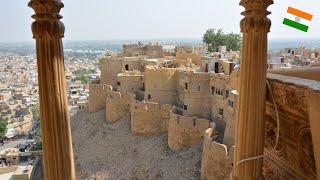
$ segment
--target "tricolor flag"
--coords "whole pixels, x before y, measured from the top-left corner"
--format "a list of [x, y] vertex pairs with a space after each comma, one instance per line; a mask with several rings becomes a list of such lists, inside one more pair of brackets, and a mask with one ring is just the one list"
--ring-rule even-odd
[[283, 25], [284, 24], [291, 27], [298, 29], [302, 31], [307, 32], [310, 24], [313, 17], [314, 16], [310, 14], [299, 10], [291, 7], [288, 7], [287, 13], [283, 21]]

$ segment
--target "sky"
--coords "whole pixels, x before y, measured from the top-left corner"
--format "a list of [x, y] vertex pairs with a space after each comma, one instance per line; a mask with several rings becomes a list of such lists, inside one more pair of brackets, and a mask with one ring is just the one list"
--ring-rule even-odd
[[[204, 33], [208, 28], [222, 28], [227, 32], [240, 33], [239, 23], [243, 16], [239, 14], [245, 9], [239, 5], [239, 0], [62, 0], [65, 6], [60, 13], [64, 17], [62, 20], [66, 26], [65, 40], [106, 40], [129, 39], [195, 38], [200, 39]], [[320, 39], [320, 0], [273, 0], [276, 2], [268, 8], [273, 13], [269, 16], [272, 21], [271, 31], [268, 36], [273, 39], [293, 39], [316, 38]], [[34, 14], [33, 10], [27, 6], [29, 0], [0, 0], [0, 42], [21, 42], [32, 41], [31, 25], [32, 21], [31, 15]], [[308, 32], [302, 32], [281, 24], [285, 16], [288, 6], [307, 12], [314, 15], [313, 19]]]

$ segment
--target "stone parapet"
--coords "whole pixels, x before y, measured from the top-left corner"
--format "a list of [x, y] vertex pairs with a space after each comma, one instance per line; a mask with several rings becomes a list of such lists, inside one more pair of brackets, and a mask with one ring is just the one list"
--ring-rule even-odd
[[106, 107], [106, 100], [107, 96], [106, 95], [107, 91], [112, 89], [113, 88], [109, 85], [105, 84], [100, 84], [100, 81], [93, 81], [93, 82], [89, 84], [89, 105], [88, 103], [90, 113], [95, 112], [102, 110]]
[[114, 122], [119, 120], [125, 116], [130, 112], [130, 108], [131, 104], [135, 98], [135, 95], [131, 93], [126, 92], [120, 93], [121, 92], [112, 91], [112, 89], [108, 89], [107, 91], [106, 110], [106, 118], [107, 122]]
[[150, 102], [144, 102], [134, 101], [131, 105], [131, 127], [132, 131], [134, 134], [145, 135], [151, 135], [158, 134], [164, 132], [166, 132], [168, 128], [168, 123], [170, 115], [170, 111], [172, 110], [172, 105], [168, 104], [162, 104]]
[[222, 180], [229, 179], [231, 171], [232, 171], [233, 161], [234, 147], [232, 147], [228, 152], [227, 146], [223, 144], [221, 144], [215, 141], [213, 141], [214, 131], [211, 127], [205, 133], [203, 149], [202, 155], [201, 168], [201, 179], [204, 180]]
[[169, 147], [173, 150], [178, 150], [184, 148], [189, 148], [194, 145], [197, 144], [201, 143], [202, 139], [203, 139], [205, 130], [209, 128], [210, 124], [210, 121], [205, 119], [194, 118], [190, 117], [182, 116], [175, 114], [171, 111], [170, 115], [168, 131], [168, 143]]

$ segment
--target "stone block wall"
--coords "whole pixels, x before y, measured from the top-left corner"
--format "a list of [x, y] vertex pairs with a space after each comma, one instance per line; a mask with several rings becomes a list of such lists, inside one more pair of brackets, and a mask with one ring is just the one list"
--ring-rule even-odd
[[177, 59], [186, 60], [190, 58], [191, 60], [192, 58], [192, 63], [196, 64], [197, 65], [201, 65], [201, 59], [203, 55], [204, 54], [200, 54], [184, 53], [176, 53], [176, 57]]
[[100, 84], [107, 84], [112, 86], [115, 91], [117, 87], [117, 75], [122, 72], [123, 68], [124, 69], [122, 61], [123, 61], [123, 58], [101, 58], [103, 59], [99, 59], [99, 63], [101, 72], [101, 80]]
[[94, 81], [89, 84], [89, 105], [88, 103], [89, 111], [90, 113], [95, 112], [102, 110], [106, 107], [106, 100], [107, 96], [106, 95], [108, 90], [111, 90], [112, 88], [110, 85], [102, 84], [101, 85], [99, 79], [98, 81]]
[[156, 67], [152, 66], [147, 66], [145, 73], [146, 80], [145, 81], [145, 98], [143, 98], [147, 101], [153, 102], [157, 102], [163, 104], [172, 104], [176, 101], [177, 97], [176, 87], [177, 79], [177, 75], [178, 69], [170, 68], [164, 68], [160, 69]]
[[168, 104], [163, 104], [148, 102], [144, 102], [134, 101], [131, 105], [131, 129], [134, 134], [145, 135], [152, 135], [160, 133], [165, 132], [167, 131], [168, 123], [170, 115], [170, 111], [172, 110], [172, 105]]
[[209, 119], [211, 116], [210, 93], [209, 82], [210, 74], [208, 73], [198, 73], [191, 71], [184, 71], [180, 70], [178, 74], [178, 80], [177, 85], [178, 97], [179, 101], [183, 103], [185, 105], [182, 109], [183, 114], [181, 115], [191, 116], [195, 116], [204, 118]]
[[141, 61], [142, 57], [123, 57], [122, 60], [122, 66], [123, 70], [128, 71], [134, 71], [134, 70], [138, 71], [142, 71], [143, 68], [141, 66]]
[[223, 143], [224, 144], [229, 148], [235, 145], [235, 135], [236, 117], [238, 97], [238, 92], [235, 90], [232, 90], [228, 99], [228, 102], [226, 110], [226, 126], [224, 134]]
[[217, 125], [217, 130], [220, 133], [224, 134], [226, 127], [227, 124], [230, 119], [231, 118], [235, 118], [234, 113], [235, 115], [235, 111], [237, 96], [234, 96], [234, 93], [236, 93], [230, 85], [230, 76], [222, 73], [216, 73], [212, 72], [211, 74], [210, 72], [210, 93], [211, 105], [212, 119]]
[[234, 147], [230, 148], [229, 152], [226, 146], [226, 145], [213, 141], [214, 134], [214, 130], [210, 128], [206, 131], [204, 139], [204, 143], [203, 148], [201, 164], [201, 179], [204, 180], [221, 180], [230, 179], [230, 174], [232, 170], [233, 164]]
[[112, 90], [108, 90], [107, 92], [106, 107], [106, 118], [107, 122], [114, 122], [119, 120], [125, 116], [130, 112], [130, 108], [131, 104], [135, 98], [135, 95], [131, 93], [126, 92], [122, 93], [113, 91]]
[[210, 124], [210, 121], [205, 119], [194, 119], [191, 117], [181, 116], [171, 112], [170, 115], [168, 131], [168, 143], [169, 147], [173, 150], [178, 150], [184, 148], [189, 148], [194, 145], [197, 144], [201, 143], [202, 139], [203, 139], [205, 130], [209, 128]]
[[127, 92], [136, 93], [137, 91], [142, 89], [143, 83], [142, 84], [143, 75], [138, 73], [136, 74], [125, 73], [121, 73], [117, 75], [117, 91], [120, 92]]

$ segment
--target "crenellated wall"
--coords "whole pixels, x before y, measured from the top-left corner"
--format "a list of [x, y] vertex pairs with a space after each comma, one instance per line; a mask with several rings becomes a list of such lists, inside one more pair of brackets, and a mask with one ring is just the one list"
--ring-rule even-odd
[[112, 89], [107, 91], [106, 110], [106, 118], [107, 122], [114, 122], [119, 120], [125, 116], [130, 112], [130, 107], [135, 97], [135, 95], [131, 93], [126, 92], [122, 93], [114, 91], [113, 92]]
[[144, 102], [134, 101], [131, 105], [131, 129], [134, 134], [145, 135], [152, 135], [160, 133], [165, 132], [167, 131], [168, 123], [170, 115], [170, 111], [172, 110], [172, 105], [166, 104], [162, 104], [150, 102]]
[[221, 180], [230, 179], [230, 174], [232, 170], [233, 164], [234, 145], [233, 147], [232, 147], [228, 150], [227, 146], [223, 144], [221, 144], [213, 140], [213, 139], [215, 135], [213, 128], [209, 128], [205, 133], [203, 148], [201, 164], [201, 179], [204, 180]]
[[202, 139], [203, 139], [205, 130], [209, 128], [210, 124], [210, 121], [205, 119], [194, 119], [191, 117], [181, 116], [177, 114], [176, 114], [171, 111], [170, 115], [168, 131], [168, 143], [169, 147], [173, 150], [178, 150], [184, 148], [189, 148], [194, 145], [197, 144], [201, 143]]
[[89, 111], [90, 113], [99, 111], [105, 108], [106, 106], [107, 91], [112, 89], [113, 88], [109, 85], [104, 84], [100, 84], [100, 80], [98, 80], [91, 82], [89, 85], [89, 105], [88, 103]]

